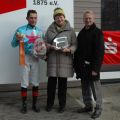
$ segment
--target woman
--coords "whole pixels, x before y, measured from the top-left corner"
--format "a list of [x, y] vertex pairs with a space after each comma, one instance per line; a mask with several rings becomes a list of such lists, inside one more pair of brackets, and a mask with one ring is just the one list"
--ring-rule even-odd
[[[53, 15], [54, 21], [49, 27], [46, 33], [45, 38], [46, 43], [47, 47], [47, 74], [48, 78], [47, 91], [47, 105], [46, 109], [48, 112], [52, 110], [52, 107], [54, 103], [55, 95], [57, 81], [58, 79], [58, 91], [59, 107], [58, 112], [62, 113], [64, 110], [66, 104], [66, 100], [67, 82], [67, 78], [69, 77], [73, 77], [73, 54], [76, 48], [76, 36], [74, 31], [72, 27], [71, 29], [70, 23], [65, 19], [65, 15], [63, 9], [59, 8], [55, 8], [57, 9], [54, 9], [54, 13]], [[57, 46], [56, 44], [58, 44], [54, 41], [58, 39], [60, 40], [64, 40]], [[63, 45], [62, 45], [62, 42], [67, 44]]]

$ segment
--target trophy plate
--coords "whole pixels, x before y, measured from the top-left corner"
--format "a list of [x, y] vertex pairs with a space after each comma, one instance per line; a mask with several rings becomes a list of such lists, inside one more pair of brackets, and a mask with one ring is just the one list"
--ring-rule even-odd
[[60, 49], [68, 47], [68, 44], [67, 37], [57, 37], [59, 38], [55, 38], [53, 41], [53, 45], [58, 49]]

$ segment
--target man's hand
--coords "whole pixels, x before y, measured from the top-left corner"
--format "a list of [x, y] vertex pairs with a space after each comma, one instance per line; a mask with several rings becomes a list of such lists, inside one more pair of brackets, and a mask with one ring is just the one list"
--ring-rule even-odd
[[92, 71], [92, 76], [96, 76], [98, 73], [94, 71]]

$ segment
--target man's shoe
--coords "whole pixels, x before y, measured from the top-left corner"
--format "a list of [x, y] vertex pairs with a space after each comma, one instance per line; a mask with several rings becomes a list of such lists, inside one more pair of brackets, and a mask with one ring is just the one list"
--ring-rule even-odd
[[59, 113], [63, 113], [65, 111], [65, 107], [59, 107], [58, 111]]
[[85, 108], [78, 109], [77, 112], [79, 113], [92, 112], [93, 111], [93, 107], [83, 107]]
[[27, 105], [26, 104], [22, 105], [21, 112], [21, 113], [26, 114], [27, 112]]
[[92, 114], [91, 118], [96, 119], [94, 118], [99, 118], [101, 114], [101, 111], [99, 110], [94, 110], [96, 111]]
[[39, 111], [40, 113], [40, 108], [36, 107], [36, 105], [33, 105], [32, 108], [33, 111], [38, 113]]
[[49, 112], [52, 110], [52, 106], [51, 105], [47, 105], [46, 107], [46, 111]]

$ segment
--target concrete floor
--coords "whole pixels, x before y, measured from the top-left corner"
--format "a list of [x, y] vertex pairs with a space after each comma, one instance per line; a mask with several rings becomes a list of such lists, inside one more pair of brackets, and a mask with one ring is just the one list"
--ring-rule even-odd
[[[45, 111], [46, 101], [46, 89], [40, 90], [39, 103], [38, 103], [41, 108], [41, 112], [39, 113], [34, 113], [31, 109], [31, 101], [32, 103], [31, 96], [31, 91], [28, 92], [28, 113], [26, 114], [21, 114], [19, 110], [20, 110], [21, 104], [20, 93], [19, 91], [7, 92], [0, 92], [0, 120], [93, 120], [90, 118], [90, 114], [92, 113], [80, 114], [75, 111], [79, 108], [83, 106], [82, 98], [81, 93], [81, 88], [77, 87], [78, 88], [68, 88], [67, 95], [67, 101], [66, 110], [65, 112], [61, 114], [57, 112], [58, 107], [58, 103], [57, 94], [56, 97], [55, 104], [52, 111], [48, 113], [48, 112]], [[118, 84], [102, 85], [103, 99], [103, 111], [101, 117], [95, 120], [120, 120], [120, 83], [116, 83]]]

